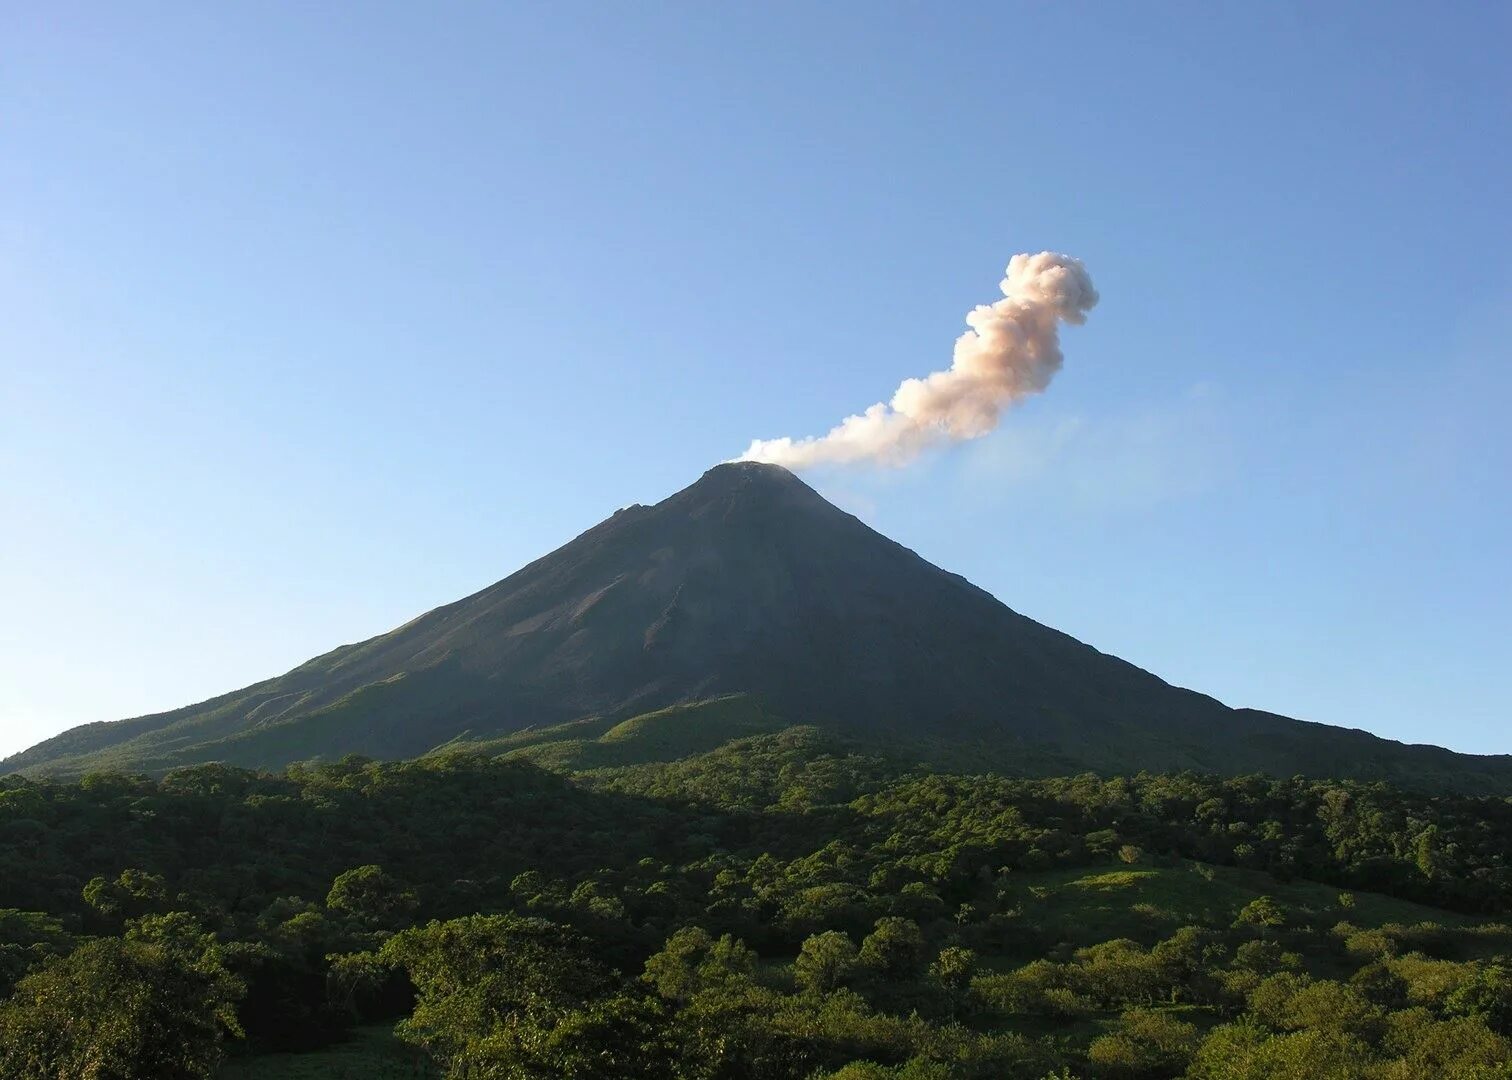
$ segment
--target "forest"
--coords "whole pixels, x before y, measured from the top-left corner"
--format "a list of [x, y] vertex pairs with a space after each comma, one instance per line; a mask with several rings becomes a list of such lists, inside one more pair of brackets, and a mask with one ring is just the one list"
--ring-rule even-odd
[[1512, 799], [1415, 793], [1379, 783], [1180, 774], [1027, 778], [940, 772], [808, 727], [748, 737], [680, 760], [580, 769], [473, 751], [388, 763], [354, 757], [267, 774], [207, 763], [154, 777], [96, 772], [71, 781], [0, 776], [0, 1076], [22, 1080], [310, 1076], [738, 1080], [885, 1080], [1134, 1078], [1380, 1080], [1512, 1077]]

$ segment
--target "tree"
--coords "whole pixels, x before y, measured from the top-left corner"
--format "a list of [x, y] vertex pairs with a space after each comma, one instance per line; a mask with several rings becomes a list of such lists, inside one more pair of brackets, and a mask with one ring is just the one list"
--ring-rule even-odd
[[1414, 846], [1414, 860], [1420, 872], [1425, 878], [1432, 879], [1439, 877], [1443, 871], [1444, 863], [1438, 826], [1430, 823], [1418, 837]]
[[108, 917], [137, 915], [154, 910], [161, 910], [167, 901], [166, 886], [163, 877], [128, 867], [113, 882], [100, 876], [93, 877], [84, 887], [82, 895], [86, 903], [102, 915]]
[[977, 959], [976, 953], [969, 949], [951, 945], [941, 950], [936, 959], [930, 966], [929, 973], [947, 990], [958, 992], [968, 987], [975, 972]]
[[1240, 911], [1234, 922], [1235, 927], [1255, 927], [1263, 932], [1283, 926], [1286, 921], [1285, 910], [1269, 895], [1262, 895], [1249, 903]]
[[662, 950], [646, 960], [643, 978], [663, 997], [684, 1002], [701, 988], [749, 977], [755, 966], [756, 956], [744, 943], [727, 934], [715, 939], [700, 927], [688, 927], [678, 931], [668, 938]]
[[839, 931], [828, 931], [808, 937], [803, 943], [794, 964], [794, 977], [801, 989], [819, 993], [828, 993], [846, 984], [853, 977], [857, 964], [858, 950], [847, 934]]
[[14, 985], [27, 971], [48, 958], [66, 953], [72, 946], [74, 938], [64, 930], [60, 920], [39, 912], [20, 911], [15, 909], [0, 909], [0, 1000], [7, 996]]
[[1151, 958], [1158, 963], [1173, 981], [1189, 981], [1222, 959], [1226, 951], [1213, 932], [1203, 927], [1188, 925], [1177, 929], [1170, 937], [1159, 942], [1151, 949]]
[[1382, 1011], [1357, 990], [1338, 981], [1324, 980], [1305, 985], [1292, 995], [1275, 1026], [1298, 1030], [1333, 1030], [1373, 1042], [1381, 1035], [1384, 1018]]
[[11, 1080], [57, 1080], [64, 1077], [108, 1077], [112, 1080], [197, 1080], [213, 1076], [221, 1060], [221, 1042], [224, 1034], [240, 1035], [233, 1006], [242, 989], [210, 952], [195, 958], [164, 941], [96, 939], [20, 980], [12, 997], [0, 1006], [0, 1074]]
[[886, 978], [900, 981], [917, 978], [924, 966], [925, 944], [921, 930], [913, 921], [897, 917], [883, 917], [876, 922], [872, 933], [863, 940], [858, 955], [860, 965]]
[[329, 1002], [340, 1012], [353, 1019], [361, 1016], [360, 1002], [377, 997], [389, 980], [391, 969], [372, 951], [332, 955], [329, 960], [326, 983]]
[[591, 943], [573, 930], [542, 919], [502, 915], [476, 915], [403, 930], [384, 943], [379, 959], [406, 972], [416, 991], [417, 1001], [413, 1014], [396, 1029], [404, 1040], [423, 1046], [446, 1062], [464, 1061], [482, 1044], [531, 1016], [548, 1018], [577, 1008], [606, 992], [615, 982], [594, 956]]
[[1200, 1045], [1186, 1074], [1187, 1080], [1364, 1080], [1375, 1071], [1371, 1069], [1373, 1057], [1369, 1046], [1354, 1036], [1333, 1031], [1305, 1031], [1276, 1036], [1246, 1019], [1236, 1023], [1215, 1028]]
[[1437, 1020], [1425, 1009], [1407, 1009], [1390, 1017], [1390, 1029], [1384, 1042], [1388, 1052], [1399, 1057], [1398, 1070], [1393, 1075], [1461, 1080], [1505, 1080], [1512, 1075], [1512, 1041], [1491, 1031], [1480, 1020], [1464, 1017]]
[[1512, 970], [1497, 963], [1477, 970], [1473, 978], [1450, 993], [1444, 1002], [1445, 1015], [1478, 1019], [1494, 1032], [1504, 1036], [1512, 1036]]
[[1408, 1003], [1408, 983], [1385, 963], [1373, 962], [1360, 967], [1350, 978], [1349, 985], [1365, 998], [1383, 1009], [1390, 1011], [1405, 1008]]
[[925, 883], [915, 881], [904, 885], [898, 892], [893, 910], [916, 921], [926, 921], [939, 917], [945, 908], [937, 892]]
[[1088, 1050], [1088, 1060], [1101, 1071], [1112, 1075], [1134, 1077], [1175, 1075], [1186, 1067], [1201, 1040], [1194, 1025], [1179, 1020], [1166, 1013], [1143, 1009], [1134, 1009], [1122, 1013], [1117, 1030], [1093, 1040]]
[[679, 1066], [679, 1046], [670, 1028], [667, 1008], [659, 999], [642, 994], [620, 993], [550, 1019], [548, 1024], [520, 1030], [511, 1050], [494, 1054], [486, 1047], [473, 1059], [487, 1066], [506, 1065], [518, 1070], [507, 1074], [549, 1080], [618, 1080], [629, 1077], [669, 1077], [687, 1075]]
[[349, 914], [371, 925], [392, 927], [402, 924], [418, 905], [416, 895], [378, 865], [365, 865], [344, 872], [335, 879], [326, 899], [328, 908]]

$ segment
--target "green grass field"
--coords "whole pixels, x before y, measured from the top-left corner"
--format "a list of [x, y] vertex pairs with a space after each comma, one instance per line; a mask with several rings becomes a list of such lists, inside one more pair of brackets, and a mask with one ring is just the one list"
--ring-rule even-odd
[[435, 1080], [441, 1073], [412, 1049], [399, 1042], [388, 1025], [357, 1028], [348, 1041], [307, 1053], [282, 1053], [233, 1058], [221, 1069], [220, 1080]]
[[747, 695], [732, 695], [665, 708], [616, 723], [602, 718], [589, 718], [547, 728], [529, 730], [497, 738], [474, 741], [457, 739], [434, 752], [479, 751], [527, 760], [554, 771], [575, 771], [672, 761], [712, 751], [732, 741], [780, 730], [788, 725], [768, 715], [756, 701]]
[[1388, 923], [1412, 924], [1431, 922], [1447, 927], [1473, 927], [1486, 921], [1373, 893], [1355, 892], [1352, 908], [1341, 907], [1339, 888], [1309, 881], [1281, 882], [1265, 873], [1180, 860], [1171, 865], [1137, 865], [1110, 870], [1084, 868], [1017, 875], [1011, 880], [1016, 900], [1035, 921], [1053, 927], [1075, 944], [1094, 943], [1121, 936], [1149, 943], [1184, 925], [1228, 926], [1240, 908], [1262, 894], [1272, 896], [1299, 921], [1330, 924], [1343, 920], [1368, 929]]

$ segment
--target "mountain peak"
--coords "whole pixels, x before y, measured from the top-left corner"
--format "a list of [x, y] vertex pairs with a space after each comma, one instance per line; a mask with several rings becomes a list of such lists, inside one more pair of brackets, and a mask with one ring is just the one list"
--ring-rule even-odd
[[734, 461], [719, 464], [709, 469], [695, 482], [672, 496], [660, 505], [669, 509], [697, 515], [715, 507], [739, 514], [758, 514], [766, 516], [802, 510], [838, 512], [812, 488], [784, 467], [760, 462]]
[[607, 724], [668, 706], [744, 694], [784, 721], [959, 748], [984, 762], [1061, 771], [1155, 769], [1426, 778], [1463, 790], [1512, 792], [1512, 759], [1471, 759], [1264, 714], [1233, 711], [1024, 617], [958, 576], [944, 572], [828, 502], [786, 468], [756, 462], [726, 462], [660, 503], [616, 515], [495, 584], [367, 641], [335, 649], [281, 676], [174, 712], [75, 729], [5, 762], [3, 768], [79, 772], [102, 767], [160, 770], [201, 760], [274, 768], [312, 755], [408, 757], [437, 747], [592, 717]]
[[759, 485], [809, 488], [794, 473], [779, 465], [750, 461], [727, 461], [708, 469], [692, 487], [728, 490], [742, 487]]

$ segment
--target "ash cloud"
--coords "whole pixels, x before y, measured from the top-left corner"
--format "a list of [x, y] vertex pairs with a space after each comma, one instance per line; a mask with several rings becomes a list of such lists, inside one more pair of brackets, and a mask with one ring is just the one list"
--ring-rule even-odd
[[950, 369], [903, 381], [887, 404], [881, 402], [845, 419], [824, 436], [754, 440], [739, 460], [768, 462], [796, 469], [817, 465], [868, 462], [894, 466], [905, 464], [933, 445], [979, 438], [997, 427], [1003, 411], [1023, 397], [1043, 391], [1063, 364], [1058, 332], [1061, 323], [1082, 324], [1099, 297], [1081, 261], [1059, 253], [1015, 254], [1001, 283], [1003, 299], [976, 307], [965, 316], [969, 329], [956, 340]]

